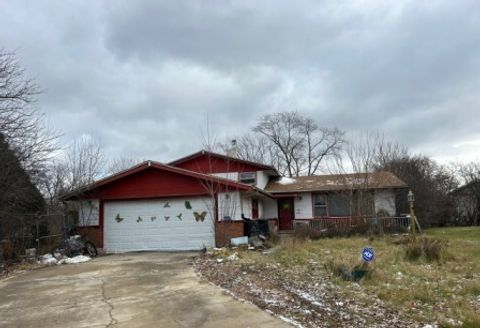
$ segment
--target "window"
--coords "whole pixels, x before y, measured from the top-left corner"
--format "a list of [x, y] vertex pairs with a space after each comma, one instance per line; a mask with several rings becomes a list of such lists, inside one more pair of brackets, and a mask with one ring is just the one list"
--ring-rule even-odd
[[350, 209], [350, 199], [348, 195], [342, 194], [332, 194], [328, 196], [329, 214], [330, 216], [337, 217], [351, 216]]
[[323, 217], [327, 216], [327, 199], [325, 195], [321, 195], [317, 194], [318, 195], [313, 195], [313, 207], [314, 217]]
[[243, 172], [245, 173], [240, 173], [239, 178], [239, 182], [246, 184], [255, 184], [256, 182], [256, 172]]

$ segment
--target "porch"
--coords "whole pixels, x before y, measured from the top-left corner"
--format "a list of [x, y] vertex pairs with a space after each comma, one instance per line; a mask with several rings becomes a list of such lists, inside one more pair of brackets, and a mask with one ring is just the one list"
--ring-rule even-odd
[[331, 217], [321, 218], [299, 219], [293, 219], [293, 229], [297, 229], [301, 225], [306, 225], [311, 229], [315, 231], [322, 232], [330, 231], [345, 232], [351, 231], [354, 232], [365, 232], [371, 229], [377, 229], [386, 232], [399, 232], [407, 230], [410, 225], [410, 217], [406, 216], [392, 217], [379, 217], [372, 216], [368, 217]]

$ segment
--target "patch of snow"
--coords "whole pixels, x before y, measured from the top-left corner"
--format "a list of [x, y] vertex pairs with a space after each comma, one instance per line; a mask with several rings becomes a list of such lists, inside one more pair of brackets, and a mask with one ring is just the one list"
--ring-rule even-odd
[[285, 317], [281, 315], [279, 315], [278, 318], [298, 328], [303, 328], [305, 327], [296, 321], [292, 319]]
[[226, 258], [230, 261], [235, 261], [239, 260], [239, 257], [237, 253], [234, 253], [232, 254]]
[[312, 295], [306, 292], [298, 290], [292, 289], [290, 291], [296, 294], [300, 297], [314, 305], [322, 307], [326, 305], [320, 302]]
[[296, 179], [291, 178], [287, 177], [282, 177], [278, 182], [279, 184], [284, 185], [292, 184], [296, 182]]
[[58, 263], [58, 260], [51, 254], [45, 254], [40, 256], [40, 264], [47, 265], [53, 265]]
[[64, 261], [64, 263], [69, 264], [74, 264], [86, 262], [91, 260], [92, 259], [88, 256], [83, 255], [79, 255], [71, 258], [66, 258]]

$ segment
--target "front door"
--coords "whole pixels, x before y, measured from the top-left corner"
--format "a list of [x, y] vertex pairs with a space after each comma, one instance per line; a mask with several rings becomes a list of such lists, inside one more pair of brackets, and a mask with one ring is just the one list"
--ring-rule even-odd
[[294, 203], [293, 198], [283, 198], [277, 200], [278, 204], [279, 229], [280, 230], [290, 230], [293, 228], [294, 210]]

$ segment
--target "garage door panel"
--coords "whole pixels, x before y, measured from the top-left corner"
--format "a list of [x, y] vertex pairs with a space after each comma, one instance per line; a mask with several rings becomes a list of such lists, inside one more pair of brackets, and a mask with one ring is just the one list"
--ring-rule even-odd
[[[186, 250], [199, 249], [205, 246], [214, 247], [214, 223], [208, 209], [211, 204], [210, 198], [196, 198], [188, 200], [190, 206], [185, 205], [185, 199], [168, 199], [137, 201], [105, 202], [104, 207], [104, 221], [105, 251], [110, 252], [116, 252], [150, 250]], [[196, 221], [194, 212], [200, 213], [206, 212], [204, 222]]]

